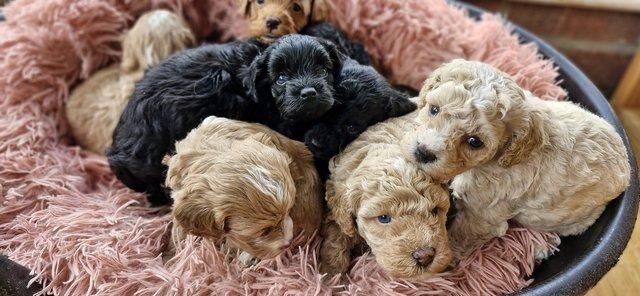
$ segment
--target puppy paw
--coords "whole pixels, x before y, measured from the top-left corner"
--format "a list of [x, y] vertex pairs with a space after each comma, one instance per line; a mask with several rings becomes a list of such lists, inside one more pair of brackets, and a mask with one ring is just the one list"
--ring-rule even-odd
[[[545, 245], [536, 244], [534, 247], [534, 258], [537, 263], [538, 263], [546, 259], [553, 254], [553, 248], [550, 248]], [[559, 237], [555, 236], [547, 238], [547, 243], [554, 247], [558, 247], [560, 245], [561, 241]]]
[[316, 158], [324, 159], [328, 159], [338, 153], [340, 148], [340, 136], [338, 132], [324, 125], [316, 125], [305, 134], [305, 144]]
[[246, 252], [242, 252], [237, 258], [237, 261], [242, 265], [245, 267], [249, 267], [254, 265], [258, 263], [259, 261], [259, 259], [250, 254]]

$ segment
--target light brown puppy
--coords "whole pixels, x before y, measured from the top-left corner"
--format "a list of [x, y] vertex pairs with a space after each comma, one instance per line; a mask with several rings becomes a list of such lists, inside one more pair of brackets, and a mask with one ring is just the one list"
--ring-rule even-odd
[[453, 179], [451, 183], [458, 213], [450, 229], [450, 238], [457, 258], [461, 258], [491, 238], [504, 235], [508, 227], [507, 221], [511, 219], [528, 228], [556, 232], [563, 236], [580, 234], [593, 224], [603, 211], [608, 202], [617, 197], [629, 185], [630, 171], [627, 154], [622, 139], [608, 122], [570, 102], [543, 101], [521, 88], [506, 74], [485, 63], [455, 60], [436, 70], [426, 82], [420, 96], [420, 111], [416, 118], [419, 127], [404, 137], [403, 144], [406, 157], [418, 164], [426, 172], [442, 181]]
[[166, 10], [155, 10], [142, 15], [124, 38], [122, 62], [99, 71], [74, 89], [66, 104], [66, 114], [75, 140], [82, 147], [99, 154], [104, 154], [106, 149], [111, 143], [113, 131], [128, 100], [133, 91], [135, 82], [142, 78], [146, 69], [155, 65], [171, 54], [185, 49], [195, 44], [195, 38], [188, 26], [180, 17]]
[[168, 159], [167, 186], [172, 189], [174, 223], [171, 241], [174, 245], [183, 239], [186, 233], [214, 239], [224, 238], [227, 245], [244, 251], [260, 259], [273, 257], [289, 246], [293, 238], [301, 232], [308, 238], [319, 228], [322, 214], [322, 183], [314, 167], [312, 154], [301, 142], [293, 141], [262, 125], [210, 116], [200, 126], [189, 133], [187, 137], [176, 144], [176, 154]]
[[326, 0], [238, 0], [241, 12], [249, 22], [249, 32], [250, 36], [260, 37], [265, 41], [270, 42], [284, 35], [298, 32], [309, 23], [321, 21], [325, 19], [329, 10]]
[[331, 176], [326, 185], [326, 198], [331, 211], [323, 226], [322, 232], [324, 239], [320, 253], [322, 271], [332, 274], [342, 273], [346, 271], [350, 262], [352, 249], [364, 241], [370, 248], [378, 263], [390, 276], [414, 278], [427, 277], [435, 273], [443, 271], [449, 264], [451, 256], [446, 229], [446, 215], [449, 208], [449, 194], [445, 186], [435, 182], [413, 163], [403, 158], [399, 141], [407, 130], [411, 130], [415, 124], [413, 120], [414, 113], [405, 116], [391, 119], [370, 128], [331, 161]]

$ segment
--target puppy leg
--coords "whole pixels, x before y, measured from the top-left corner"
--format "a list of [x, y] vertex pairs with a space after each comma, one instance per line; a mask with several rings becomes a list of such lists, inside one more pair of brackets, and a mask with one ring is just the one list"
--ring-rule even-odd
[[248, 253], [243, 251], [237, 258], [238, 261], [242, 266], [247, 267], [253, 266], [259, 262], [259, 259], [252, 255]]
[[320, 273], [327, 273], [330, 277], [336, 274], [346, 273], [351, 260], [351, 251], [355, 244], [355, 240], [349, 237], [342, 232], [340, 228], [332, 219], [324, 223], [321, 230], [323, 239], [320, 251]]
[[508, 218], [506, 218], [498, 212], [487, 210], [476, 211], [475, 209], [464, 208], [459, 210], [449, 230], [449, 237], [454, 256], [456, 262], [467, 256], [478, 247], [482, 246], [486, 242], [495, 237], [499, 237], [504, 235], [508, 228]]

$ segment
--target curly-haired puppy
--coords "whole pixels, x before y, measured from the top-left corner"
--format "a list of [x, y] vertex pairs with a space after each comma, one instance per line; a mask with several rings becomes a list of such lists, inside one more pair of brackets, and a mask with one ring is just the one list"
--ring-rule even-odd
[[314, 167], [312, 155], [301, 142], [293, 141], [262, 125], [211, 116], [204, 120], [200, 126], [190, 132], [186, 138], [176, 144], [176, 153], [168, 159], [167, 187], [172, 188], [174, 227], [171, 243], [176, 244], [188, 233], [215, 239], [224, 238], [227, 245], [235, 247], [261, 259], [275, 256], [288, 247], [294, 237], [302, 232], [309, 239], [319, 227], [322, 213], [322, 184]]
[[315, 156], [322, 176], [326, 175], [327, 161], [353, 140], [369, 126], [388, 118], [402, 115], [415, 110], [415, 104], [408, 99], [408, 95], [394, 89], [373, 67], [361, 65], [340, 53], [332, 43], [320, 38], [294, 34], [283, 37], [271, 45], [253, 62], [251, 80], [248, 84], [258, 101], [273, 101], [278, 111], [268, 124], [287, 136], [299, 140], [304, 140]]
[[629, 185], [630, 171], [627, 154], [620, 136], [608, 122], [570, 102], [543, 101], [521, 88], [509, 76], [486, 64], [461, 60], [456, 60], [435, 71], [425, 83], [419, 103], [422, 107], [417, 121], [422, 125], [403, 139], [405, 155], [419, 164], [424, 171], [441, 180], [453, 179], [451, 184], [458, 212], [449, 233], [458, 258], [491, 238], [505, 234], [510, 219], [526, 227], [539, 230], [556, 232], [563, 236], [580, 234], [593, 224], [603, 211], [608, 202], [617, 197]]
[[113, 65], [96, 73], [73, 91], [66, 104], [66, 112], [73, 136], [78, 144], [84, 148], [103, 155], [111, 143], [113, 131], [124, 108], [133, 92], [135, 82], [142, 78], [145, 70], [155, 65], [171, 54], [185, 49], [195, 44], [195, 37], [185, 22], [178, 16], [168, 10], [155, 10], [142, 15], [131, 29], [126, 33], [123, 44], [123, 56], [121, 64]]
[[259, 38], [263, 41], [267, 42], [271, 42], [285, 35], [299, 32], [309, 24], [322, 21], [326, 18], [329, 11], [327, 0], [237, 0], [240, 11], [248, 21], [248, 32], [250, 36]]
[[170, 57], [148, 71], [143, 79], [137, 83], [132, 97], [125, 109], [113, 133], [113, 142], [107, 153], [112, 170], [123, 183], [134, 190], [148, 192], [150, 201], [154, 206], [171, 202], [163, 185], [167, 168], [161, 163], [163, 156], [172, 151], [176, 141], [183, 139], [189, 131], [196, 127], [208, 116], [215, 115], [239, 120], [256, 121], [265, 116], [273, 113], [268, 107], [250, 99], [242, 81], [252, 60], [258, 55], [261, 49], [260, 45], [253, 41], [238, 41], [230, 43], [215, 45], [204, 45]]
[[287, 34], [297, 33], [324, 38], [336, 44], [341, 51], [361, 64], [366, 65], [371, 64], [371, 60], [365, 48], [360, 42], [349, 40], [343, 32], [335, 26], [327, 22], [320, 22], [327, 17], [329, 10], [327, 0], [238, 0], [241, 12], [249, 23], [248, 32], [250, 36], [258, 38], [263, 42], [270, 43]]
[[330, 213], [323, 226], [322, 232], [324, 240], [320, 251], [321, 271], [332, 274], [343, 273], [348, 269], [352, 249], [360, 243], [367, 243], [380, 266], [392, 277], [427, 277], [434, 273], [443, 271], [449, 264], [451, 255], [446, 229], [447, 214], [449, 207], [449, 193], [447, 187], [434, 181], [415, 164], [404, 158], [399, 143], [405, 133], [414, 127], [413, 116], [409, 115], [391, 119], [370, 128], [332, 160], [330, 168], [332, 174], [326, 185], [326, 197]]

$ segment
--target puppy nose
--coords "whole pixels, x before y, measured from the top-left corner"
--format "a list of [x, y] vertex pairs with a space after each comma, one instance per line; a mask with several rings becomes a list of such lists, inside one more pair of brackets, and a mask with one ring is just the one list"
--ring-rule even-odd
[[435, 251], [432, 247], [424, 247], [426, 248], [421, 248], [412, 252], [411, 254], [414, 259], [418, 265], [422, 266], [426, 266], [430, 264], [433, 260], [434, 259]]
[[301, 90], [300, 96], [305, 99], [310, 99], [314, 98], [317, 94], [316, 88], [308, 87]]
[[269, 30], [273, 30], [277, 28], [281, 22], [280, 19], [273, 17], [268, 17], [266, 21], [266, 26]]
[[427, 148], [427, 146], [423, 144], [418, 144], [416, 149], [415, 151], [415, 155], [418, 161], [424, 163], [428, 163], [433, 162], [437, 160], [437, 156]]

